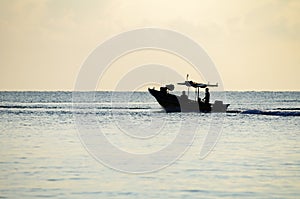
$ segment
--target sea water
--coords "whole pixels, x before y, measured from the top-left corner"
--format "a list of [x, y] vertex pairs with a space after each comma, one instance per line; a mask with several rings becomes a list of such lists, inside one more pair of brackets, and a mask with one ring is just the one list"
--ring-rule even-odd
[[[211, 100], [222, 98], [225, 103], [231, 103], [229, 110], [235, 110], [231, 113], [165, 113], [150, 94], [146, 92], [83, 92], [81, 100], [74, 102], [72, 92], [0, 92], [0, 198], [41, 198], [45, 197], [66, 198], [239, 198], [300, 198], [300, 92], [239, 92], [211, 93]], [[137, 174], [133, 172], [119, 171], [118, 165], [105, 165], [91, 154], [80, 138], [76, 121], [77, 116], [84, 116], [86, 128], [100, 128], [114, 146], [130, 153], [139, 154], [148, 154], [157, 151], [171, 143], [179, 133], [191, 133], [187, 125], [196, 126], [194, 138], [183, 155], [172, 163], [161, 169]], [[204, 156], [200, 155], [204, 141], [215, 124], [222, 128], [215, 140], [215, 146]], [[139, 169], [139, 165], [133, 165], [132, 169]], [[106, 151], [106, 155], [110, 156], [110, 151]], [[188, 128], [180, 128], [185, 124]], [[215, 123], [216, 119], [222, 123]]]

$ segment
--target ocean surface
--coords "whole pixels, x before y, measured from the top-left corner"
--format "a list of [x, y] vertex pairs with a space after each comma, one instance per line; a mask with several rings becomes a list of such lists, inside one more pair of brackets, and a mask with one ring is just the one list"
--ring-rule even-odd
[[[71, 92], [0, 92], [0, 198], [41, 198], [45, 197], [66, 198], [259, 198], [300, 198], [300, 92], [211, 92], [211, 101], [222, 98], [225, 103], [230, 103], [229, 109], [234, 111], [230, 113], [165, 113], [150, 94], [146, 92], [80, 92], [75, 101]], [[113, 159], [114, 155], [110, 150], [101, 150], [99, 154], [112, 159], [109, 163], [95, 155], [85, 143], [85, 134], [79, 128], [100, 129], [112, 145], [126, 153], [135, 154], [145, 157], [170, 145], [174, 145], [174, 153], [181, 153], [177, 149], [186, 149], [174, 162], [167, 162], [168, 157], [158, 153], [153, 162], [148, 162], [144, 165], [134, 164], [126, 160], [127, 156], [121, 157], [121, 161]], [[172, 142], [179, 133], [189, 136], [193, 130], [194, 136], [191, 142], [186, 146], [186, 142]], [[205, 156], [200, 155], [206, 139], [212, 131], [216, 132], [208, 144], [211, 148]], [[104, 147], [97, 144], [95, 139], [95, 147]], [[77, 118], [85, 118], [78, 122]], [[173, 155], [172, 149], [168, 155]]]

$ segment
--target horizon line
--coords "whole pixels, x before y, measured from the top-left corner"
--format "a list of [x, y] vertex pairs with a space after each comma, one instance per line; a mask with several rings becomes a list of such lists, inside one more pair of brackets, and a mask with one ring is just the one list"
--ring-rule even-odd
[[[138, 90], [134, 91], [130, 90], [77, 90], [79, 91], [71, 90], [0, 90], [0, 92], [149, 92], [146, 90]], [[218, 90], [212, 90], [209, 92], [300, 92], [300, 90], [224, 90], [222, 91]], [[182, 90], [176, 90], [172, 92], [180, 91]]]

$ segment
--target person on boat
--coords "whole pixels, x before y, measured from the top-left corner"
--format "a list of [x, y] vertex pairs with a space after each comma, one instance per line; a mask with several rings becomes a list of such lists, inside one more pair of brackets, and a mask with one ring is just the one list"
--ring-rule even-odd
[[207, 87], [205, 90], [205, 98], [204, 96], [203, 100], [205, 104], [209, 104], [210, 99], [210, 95], [209, 90]]
[[165, 94], [167, 94], [167, 87], [160, 87], [160, 91]]
[[180, 96], [182, 100], [188, 100], [188, 97], [185, 92], [186, 91], [182, 91], [182, 95]]

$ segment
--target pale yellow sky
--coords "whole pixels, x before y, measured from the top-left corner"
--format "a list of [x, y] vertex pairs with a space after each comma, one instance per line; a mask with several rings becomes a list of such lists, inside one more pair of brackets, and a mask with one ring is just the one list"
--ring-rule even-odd
[[[300, 90], [299, 76], [300, 72], [300, 1], [296, 0], [197, 0], [189, 1], [139, 0], [123, 1], [115, 0], [91, 1], [71, 0], [0, 0], [0, 90], [73, 90], [77, 75], [83, 62], [92, 50], [105, 40], [116, 34], [138, 28], [153, 27], [170, 29], [187, 35], [201, 45], [214, 62], [222, 78], [226, 90]], [[185, 72], [179, 65], [178, 57], [169, 62], [170, 55], [153, 53], [153, 57], [159, 58], [181, 73]], [[113, 89], [113, 85], [119, 77], [117, 73], [111, 72], [115, 76], [107, 79], [105, 90]], [[122, 65], [122, 60], [130, 59], [125, 57], [117, 62], [115, 66]], [[134, 57], [124, 65], [129, 63], [136, 64], [133, 60], [142, 55]], [[200, 77], [194, 75], [195, 81]]]

